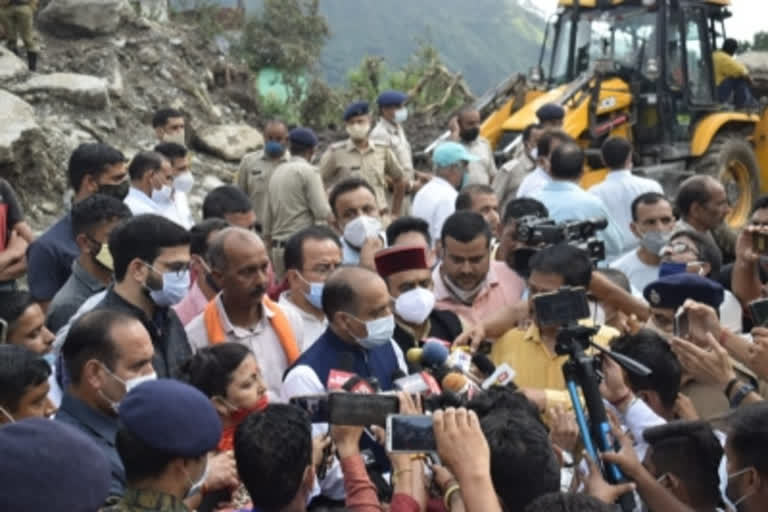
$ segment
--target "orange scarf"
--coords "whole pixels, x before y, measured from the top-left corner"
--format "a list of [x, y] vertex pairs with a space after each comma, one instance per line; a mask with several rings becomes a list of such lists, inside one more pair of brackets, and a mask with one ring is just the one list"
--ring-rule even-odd
[[[289, 365], [293, 364], [298, 358], [300, 354], [293, 331], [285, 315], [278, 305], [271, 301], [268, 297], [264, 296], [262, 300], [263, 306], [273, 314], [269, 318], [271, 326], [275, 332], [285, 353]], [[209, 344], [213, 345], [226, 342], [227, 338], [216, 302], [216, 297], [205, 306], [203, 317], [209, 342]]]

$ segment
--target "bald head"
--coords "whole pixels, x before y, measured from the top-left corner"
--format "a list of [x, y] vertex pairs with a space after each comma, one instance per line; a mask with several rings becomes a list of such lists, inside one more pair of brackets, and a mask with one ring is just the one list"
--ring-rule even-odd
[[238, 227], [228, 227], [215, 234], [209, 245], [208, 254], [208, 259], [212, 268], [221, 271], [226, 270], [232, 257], [237, 253], [253, 251], [266, 251], [263, 241], [255, 232]]
[[724, 221], [730, 209], [725, 189], [719, 181], [711, 176], [703, 175], [698, 175], [685, 180], [679, 188], [676, 203], [676, 208], [684, 220], [699, 231], [704, 231], [714, 229]]
[[386, 297], [388, 302], [389, 293], [385, 282], [379, 275], [372, 271], [361, 267], [348, 266], [339, 268], [330, 275], [324, 286], [322, 302], [324, 312], [329, 321], [333, 321], [335, 315], [339, 312], [351, 313], [364, 321], [371, 309], [377, 309], [377, 296], [383, 293]]

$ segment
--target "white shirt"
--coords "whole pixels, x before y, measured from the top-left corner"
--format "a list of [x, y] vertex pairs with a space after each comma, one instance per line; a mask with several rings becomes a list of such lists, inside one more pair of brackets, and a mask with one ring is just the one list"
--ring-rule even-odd
[[632, 215], [631, 206], [633, 201], [642, 194], [653, 192], [663, 194], [663, 189], [657, 181], [633, 175], [630, 170], [615, 170], [608, 173], [604, 181], [590, 188], [589, 192], [601, 199], [608, 209], [616, 223], [621, 236], [621, 253], [625, 252], [638, 246], [638, 241], [631, 231]]
[[178, 191], [174, 191], [173, 200], [165, 204], [159, 205], [163, 216], [189, 230], [194, 224], [194, 220], [191, 214], [187, 194]]
[[734, 333], [741, 333], [743, 329], [743, 309], [738, 299], [734, 296], [732, 292], [728, 290], [724, 290], [724, 299], [719, 308], [720, 320], [721, 326]]
[[433, 241], [439, 240], [444, 222], [451, 215], [455, 212], [455, 203], [458, 193], [454, 186], [441, 177], [435, 176], [417, 192], [414, 198], [411, 210], [411, 215], [418, 217], [424, 220], [429, 224], [430, 232]]
[[128, 194], [124, 201], [124, 202], [129, 208], [134, 216], [144, 214], [150, 214], [163, 215], [163, 211], [160, 206], [142, 191], [132, 186], [131, 186]]
[[[223, 328], [229, 342], [237, 342], [249, 348], [258, 362], [268, 390], [270, 401], [279, 401], [281, 395], [282, 377], [289, 364], [283, 348], [270, 320], [273, 315], [271, 310], [262, 305], [262, 315], [260, 321], [248, 328], [233, 325], [228, 318], [221, 299], [221, 294], [215, 298]], [[203, 313], [194, 318], [186, 327], [187, 337], [193, 352], [209, 346], [209, 340]], [[293, 311], [282, 309], [291, 326], [299, 321]]]
[[478, 157], [480, 160], [468, 162], [468, 170], [469, 174], [467, 184], [476, 184], [489, 185], [497, 173], [493, 151], [488, 141], [484, 137], [479, 137], [470, 143], [461, 142], [471, 154]]
[[546, 186], [552, 179], [550, 175], [540, 167], [537, 166], [535, 169], [524, 177], [517, 191], [516, 198], [526, 197], [530, 197]]
[[[328, 323], [326, 318], [319, 319], [314, 315], [303, 310], [293, 303], [289, 297], [290, 291], [281, 293], [278, 304], [284, 311], [289, 310], [294, 311], [293, 319], [296, 323], [291, 323], [299, 348], [302, 353], [311, 347], [311, 346], [327, 329]], [[291, 317], [288, 322], [291, 322]]]
[[640, 260], [637, 250], [632, 250], [611, 263], [609, 267], [619, 270], [625, 274], [633, 288], [642, 294], [645, 287], [652, 282], [658, 280], [659, 270], [659, 265], [649, 265]]

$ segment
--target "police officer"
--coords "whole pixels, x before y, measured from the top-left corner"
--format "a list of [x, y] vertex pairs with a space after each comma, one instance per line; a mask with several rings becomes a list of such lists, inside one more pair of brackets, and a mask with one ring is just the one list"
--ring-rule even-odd
[[208, 453], [216, 448], [222, 433], [221, 421], [213, 405], [203, 393], [185, 383], [170, 379], [163, 379], [142, 383], [128, 393], [121, 403], [119, 412], [120, 426], [116, 436], [116, 445], [126, 471], [127, 485], [123, 496], [115, 506], [108, 508], [107, 512], [139, 512], [149, 510], [160, 512], [188, 512], [187, 504], [194, 503], [196, 509], [203, 486], [209, 474]]
[[288, 139], [288, 132], [284, 122], [277, 120], [271, 120], [266, 125], [264, 129], [265, 147], [261, 150], [247, 154], [242, 158], [236, 179], [236, 184], [250, 199], [256, 213], [256, 224], [260, 228], [263, 223], [263, 206], [265, 202], [269, 181], [275, 169], [280, 165], [287, 162], [290, 156], [287, 149]]
[[[360, 177], [369, 183], [374, 189], [379, 209], [382, 215], [391, 212], [395, 217], [400, 214], [407, 181], [404, 170], [388, 146], [375, 143], [369, 138], [370, 126], [369, 106], [367, 102], [360, 101], [352, 104], [346, 109], [343, 117], [349, 139], [332, 144], [321, 158], [320, 171], [326, 186], [331, 186], [339, 181], [349, 177]], [[392, 186], [391, 210], [387, 195], [389, 182]]]
[[542, 106], [536, 111], [536, 115], [539, 120], [539, 123], [542, 130], [553, 129], [562, 129], [565, 115], [565, 111], [563, 107], [554, 103], [547, 103]]
[[265, 242], [271, 249], [272, 260], [277, 278], [283, 277], [283, 255], [285, 243], [289, 237], [300, 230], [322, 222], [332, 222], [333, 218], [320, 174], [315, 166], [309, 163], [311, 159], [318, 140], [313, 131], [306, 128], [296, 128], [289, 133], [290, 150], [291, 156], [287, 162], [278, 166], [274, 171], [269, 183], [263, 216], [263, 235]]
[[22, 38], [27, 52], [28, 66], [30, 71], [35, 71], [37, 62], [38, 52], [38, 48], [37, 39], [34, 28], [34, 15], [37, 5], [37, 0], [0, 0], [0, 17], [6, 38], [7, 48], [20, 57], [20, 52], [17, 46], [17, 40], [19, 36]]

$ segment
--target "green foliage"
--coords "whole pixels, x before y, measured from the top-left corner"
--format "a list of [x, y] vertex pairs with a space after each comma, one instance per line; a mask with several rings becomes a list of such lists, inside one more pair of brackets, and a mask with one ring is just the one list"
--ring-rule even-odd
[[223, 28], [217, 17], [218, 9], [221, 7], [216, 0], [178, 0], [170, 4], [173, 6], [169, 14], [173, 18], [181, 18], [194, 24], [197, 28], [197, 32], [204, 41], [211, 41], [214, 37], [222, 32]]
[[292, 101], [284, 102], [272, 95], [263, 95], [259, 94], [259, 112], [264, 118], [271, 119], [281, 119], [290, 124], [298, 124], [300, 115], [297, 103]]
[[740, 49], [742, 52], [753, 51], [768, 51], [768, 31], [760, 31], [755, 34], [752, 41], [744, 41], [740, 42]]
[[302, 74], [313, 68], [317, 62], [323, 47], [330, 34], [329, 28], [325, 17], [319, 13], [319, 0], [265, 0], [261, 13], [250, 17], [245, 25], [239, 50], [254, 72], [266, 67], [277, 68], [288, 74]]

